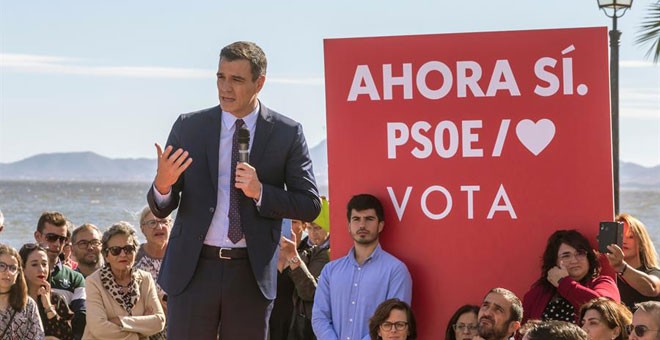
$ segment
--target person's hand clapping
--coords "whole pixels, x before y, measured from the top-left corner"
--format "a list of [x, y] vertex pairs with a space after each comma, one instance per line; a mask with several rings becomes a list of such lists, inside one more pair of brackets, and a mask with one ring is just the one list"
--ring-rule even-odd
[[159, 193], [165, 195], [169, 193], [172, 186], [178, 180], [181, 175], [190, 165], [193, 161], [188, 152], [180, 148], [173, 152], [174, 148], [170, 145], [163, 150], [158, 143], [154, 143], [157, 151], [158, 163], [157, 173], [153, 184]]

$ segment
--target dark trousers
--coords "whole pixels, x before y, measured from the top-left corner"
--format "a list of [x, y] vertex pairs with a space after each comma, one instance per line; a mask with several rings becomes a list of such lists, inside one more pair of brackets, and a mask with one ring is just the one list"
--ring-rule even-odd
[[265, 298], [259, 288], [247, 258], [243, 259], [224, 260], [200, 258], [193, 278], [187, 287], [180, 295], [168, 297], [168, 319], [167, 336], [169, 340], [186, 340], [190, 339], [209, 340], [248, 340], [260, 340], [267, 339], [268, 329], [268, 322], [273, 305], [272, 301]]

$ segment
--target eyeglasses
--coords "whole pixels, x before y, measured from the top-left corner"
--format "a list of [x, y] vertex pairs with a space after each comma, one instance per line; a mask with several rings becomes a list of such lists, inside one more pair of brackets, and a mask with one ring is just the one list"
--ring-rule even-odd
[[453, 331], [466, 332], [473, 332], [477, 330], [477, 325], [475, 324], [464, 324], [460, 323], [462, 324], [453, 324], [452, 327], [455, 330]]
[[579, 250], [574, 253], [563, 253], [559, 255], [559, 259], [562, 261], [566, 261], [567, 262], [574, 258], [577, 260], [584, 260], [587, 256], [587, 252], [583, 250]]
[[638, 326], [630, 325], [626, 325], [626, 328], [629, 334], [634, 334], [639, 337], [643, 337], [647, 331], [654, 331], [656, 332], [660, 330], [657, 330], [649, 329], [647, 326], [643, 325], [636, 325]]
[[152, 229], [156, 228], [158, 225], [162, 225], [167, 226], [171, 225], [172, 221], [172, 219], [151, 219], [153, 220], [148, 220], [141, 224], [146, 226]]
[[80, 249], [82, 250], [87, 249], [90, 245], [94, 248], [99, 248], [97, 247], [101, 246], [101, 241], [94, 239], [90, 240], [83, 240], [76, 242], [76, 246]]
[[391, 331], [394, 326], [395, 330], [400, 331], [404, 330], [408, 327], [408, 323], [403, 321], [393, 322], [383, 322], [380, 326], [381, 330], [386, 331]]
[[0, 272], [4, 272], [7, 271], [11, 274], [15, 274], [17, 271], [19, 266], [7, 264], [3, 262], [0, 262]]
[[113, 255], [114, 256], [119, 256], [122, 250], [127, 255], [134, 253], [136, 249], [135, 246], [129, 244], [125, 246], [121, 247], [117, 246], [110, 247], [107, 249], [107, 253], [109, 253]]
[[65, 236], [58, 235], [53, 233], [48, 233], [44, 236], [47, 242], [53, 243], [57, 241], [61, 242], [59, 243], [64, 243], [67, 241], [67, 237]]

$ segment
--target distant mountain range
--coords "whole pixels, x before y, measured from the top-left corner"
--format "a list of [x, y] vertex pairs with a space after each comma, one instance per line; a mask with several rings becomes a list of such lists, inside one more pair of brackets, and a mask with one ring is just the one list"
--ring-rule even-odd
[[[0, 163], [0, 180], [65, 180], [94, 181], [151, 181], [156, 174], [156, 160], [144, 158], [132, 159], [111, 159], [92, 152], [72, 152], [70, 153], [56, 153], [36, 155], [14, 163]], [[660, 188], [660, 165], [652, 167], [644, 167], [630, 162], [621, 162], [620, 182], [622, 188]], [[314, 171], [321, 194], [328, 195], [328, 177], [327, 144], [325, 139], [323, 141], [309, 150], [314, 166]]]

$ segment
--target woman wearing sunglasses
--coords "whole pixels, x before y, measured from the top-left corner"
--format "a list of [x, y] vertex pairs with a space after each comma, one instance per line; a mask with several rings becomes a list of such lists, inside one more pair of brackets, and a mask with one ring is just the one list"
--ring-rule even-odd
[[6, 245], [0, 244], [0, 339], [44, 339], [44, 333], [43, 329], [35, 301], [28, 296], [27, 287], [21, 268], [21, 260], [17, 251], [13, 248]]
[[134, 228], [128, 222], [120, 222], [107, 229], [102, 238], [102, 248], [101, 252], [105, 259], [106, 265], [86, 278], [87, 312], [87, 325], [85, 329], [84, 339], [144, 339], [161, 331], [165, 323], [165, 316], [159, 301], [154, 281], [149, 273], [133, 267], [138, 241]]
[[416, 324], [415, 318], [411, 308], [406, 302], [395, 298], [384, 301], [380, 304], [375, 311], [373, 316], [369, 319], [369, 329], [371, 340], [376, 340], [380, 339], [387, 340], [413, 340], [417, 339]]
[[629, 325], [630, 340], [660, 340], [660, 302], [656, 301], [648, 301], [636, 304], [637, 310], [634, 312], [632, 325]]
[[65, 298], [61, 295], [52, 291], [48, 281], [49, 269], [49, 262], [46, 250], [37, 244], [29, 243], [23, 246], [19, 252], [22, 261], [24, 277], [26, 281], [28, 290], [28, 294], [37, 304], [39, 313], [44, 329], [45, 335], [54, 337], [61, 340], [70, 340], [74, 339], [71, 323], [74, 314], [67, 305]]
[[601, 266], [596, 254], [585, 237], [576, 230], [558, 230], [552, 234], [548, 240], [542, 259], [541, 276], [532, 286], [523, 299], [523, 324], [528, 320], [532, 319], [565, 321], [575, 323], [579, 322], [579, 312], [581, 305], [597, 297], [606, 297], [620, 303], [619, 292], [615, 281], [611, 276], [601, 275]]

